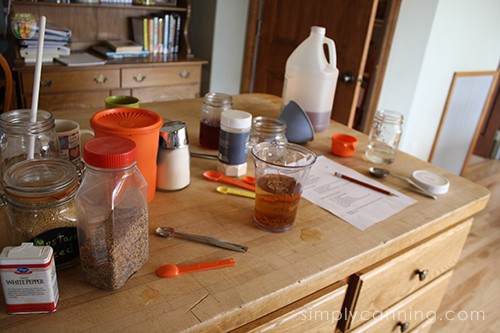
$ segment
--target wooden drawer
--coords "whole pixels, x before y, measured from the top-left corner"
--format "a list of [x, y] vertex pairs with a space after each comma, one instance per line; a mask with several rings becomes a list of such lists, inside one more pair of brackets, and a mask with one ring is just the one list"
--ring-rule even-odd
[[[50, 71], [42, 72], [40, 84], [40, 94], [62, 92], [93, 90], [107, 90], [120, 87], [120, 73], [119, 69], [97, 69], [93, 68], [92, 70], [80, 70], [76, 69], [71, 71]], [[34, 72], [23, 72], [22, 75], [23, 93], [26, 95], [31, 94], [33, 90]]]
[[[39, 108], [45, 110], [52, 112], [57, 111], [76, 111], [79, 109], [93, 107], [91, 108], [102, 107], [104, 110], [104, 99], [109, 95], [109, 91], [93, 91], [89, 92], [76, 92], [70, 93], [48, 94], [39, 95]], [[31, 95], [26, 95], [26, 105], [31, 105]], [[57, 115], [53, 116], [57, 118]]]
[[[370, 267], [354, 276], [355, 297], [349, 307], [352, 311], [367, 313], [382, 311], [428, 283], [438, 276], [454, 267], [458, 260], [472, 223], [471, 219], [395, 257], [375, 267]], [[356, 327], [365, 321], [360, 317], [352, 319], [352, 323], [347, 327]]]
[[201, 65], [184, 65], [175, 65], [163, 67], [148, 67], [126, 68], [122, 69], [122, 88], [150, 87], [153, 86], [162, 86], [183, 85], [197, 83], [201, 82]]
[[[448, 283], [452, 275], [452, 271], [449, 271], [428, 284], [392, 307], [380, 313], [372, 319], [349, 333], [353, 333], [397, 332], [424, 332], [428, 331], [447, 288]], [[355, 315], [361, 315], [362, 313], [356, 311]], [[370, 314], [362, 314], [368, 317]]]
[[339, 283], [330, 286], [263, 317], [233, 331], [232, 333], [241, 332], [325, 332], [331, 333], [334, 332], [346, 292], [346, 285], [343, 283]]
[[189, 85], [167, 86], [158, 87], [138, 88], [133, 88], [131, 94], [139, 99], [141, 103], [158, 102], [163, 101], [183, 99], [189, 99], [199, 97], [200, 85], [197, 83]]

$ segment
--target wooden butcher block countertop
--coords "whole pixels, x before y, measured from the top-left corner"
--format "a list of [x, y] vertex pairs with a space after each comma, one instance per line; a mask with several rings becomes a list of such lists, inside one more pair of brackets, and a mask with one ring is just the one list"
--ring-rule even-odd
[[[270, 233], [257, 228], [252, 221], [254, 201], [247, 198], [219, 194], [214, 190], [219, 184], [205, 180], [201, 174], [206, 170], [216, 170], [216, 161], [191, 157], [191, 183], [186, 189], [174, 192], [156, 192], [156, 197], [149, 205], [149, 260], [121, 289], [114, 291], [101, 290], [83, 282], [80, 266], [58, 271], [60, 299], [56, 312], [49, 314], [23, 315], [7, 315], [5, 301], [0, 301], [0, 332], [126, 332], [231, 331], [329, 286], [339, 283], [348, 284], [350, 276], [440, 232], [472, 216], [485, 207], [490, 193], [482, 187], [399, 151], [395, 163], [387, 167], [394, 172], [408, 177], [415, 169], [429, 169], [449, 179], [451, 184], [449, 192], [434, 201], [411, 191], [407, 184], [394, 178], [382, 180], [385, 184], [417, 200], [417, 202], [389, 218], [362, 231], [305, 199], [300, 202], [295, 225], [286, 233]], [[328, 130], [315, 135], [315, 140], [304, 145], [316, 152], [366, 175], [371, 163], [363, 159], [367, 141], [366, 135], [333, 122]], [[186, 121], [187, 125], [191, 152], [217, 154], [203, 149], [198, 144], [199, 117], [202, 98], [146, 104], [140, 106], [156, 112], [165, 119]], [[248, 253], [240, 253], [176, 238], [166, 239], [155, 235], [154, 230], [159, 226], [170, 226], [179, 231], [210, 236], [247, 246]], [[280, 97], [262, 94], [242, 94], [233, 97], [234, 109], [247, 111], [255, 115], [278, 116], [281, 105]], [[170, 263], [181, 265], [234, 257], [236, 266], [160, 279], [154, 272], [160, 266]], [[350, 158], [336, 157], [330, 153], [331, 135], [338, 132], [350, 133], [359, 139], [358, 151]], [[54, 117], [73, 119], [79, 122], [83, 128], [89, 128], [89, 119], [98, 109], [54, 112]], [[253, 175], [253, 160], [248, 156], [249, 175]], [[5, 215], [2, 211], [2, 228], [6, 227]]]

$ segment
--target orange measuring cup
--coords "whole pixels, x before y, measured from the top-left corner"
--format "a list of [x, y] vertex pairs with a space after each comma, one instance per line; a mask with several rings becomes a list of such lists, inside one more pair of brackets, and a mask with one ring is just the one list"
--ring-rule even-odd
[[355, 153], [358, 141], [356, 137], [346, 134], [341, 133], [337, 133], [332, 136], [331, 152], [335, 155], [343, 157], [350, 157]]
[[235, 261], [232, 257], [228, 259], [226, 259], [208, 262], [185, 265], [180, 266], [173, 264], [169, 264], [159, 267], [156, 271], [157, 276], [164, 278], [167, 277], [171, 278], [183, 274], [201, 271], [232, 266], [235, 266]]

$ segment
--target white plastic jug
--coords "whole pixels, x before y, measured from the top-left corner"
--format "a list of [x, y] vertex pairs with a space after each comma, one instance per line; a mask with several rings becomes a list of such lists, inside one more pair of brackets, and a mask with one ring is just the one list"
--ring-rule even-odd
[[[309, 37], [302, 42], [292, 53], [286, 62], [284, 88], [282, 98], [284, 107], [292, 100], [298, 103], [307, 114], [314, 128], [314, 132], [320, 132], [326, 130], [329, 126], [335, 91], [339, 72], [336, 66], [336, 52], [335, 45], [333, 40], [325, 37], [326, 30], [324, 27], [312, 26]], [[328, 48], [329, 59], [327, 60], [323, 46], [325, 43]]]

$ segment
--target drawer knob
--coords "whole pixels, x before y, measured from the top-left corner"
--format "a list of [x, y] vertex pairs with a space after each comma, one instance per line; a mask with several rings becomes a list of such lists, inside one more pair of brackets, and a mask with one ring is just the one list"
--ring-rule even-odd
[[180, 72], [179, 75], [182, 79], [186, 79], [190, 76], [190, 72], [186, 70], [184, 70]]
[[53, 83], [54, 82], [50, 79], [46, 79], [48, 80], [41, 80], [40, 85], [41, 88], [47, 88], [51, 87], [51, 86]]
[[146, 79], [146, 75], [138, 74], [134, 76], [133, 77], [134, 81], [138, 82], [138, 83], [142, 82]]
[[94, 81], [98, 84], [100, 85], [105, 83], [108, 79], [107, 77], [102, 74], [100, 74], [96, 77], [94, 77]]
[[410, 327], [410, 323], [408, 322], [398, 322], [397, 326], [400, 327], [400, 331], [403, 333], [407, 331], [409, 328]]
[[418, 276], [420, 281], [423, 281], [427, 279], [425, 278], [427, 278], [429, 274], [429, 270], [425, 269], [426, 270], [417, 270], [416, 273]]

